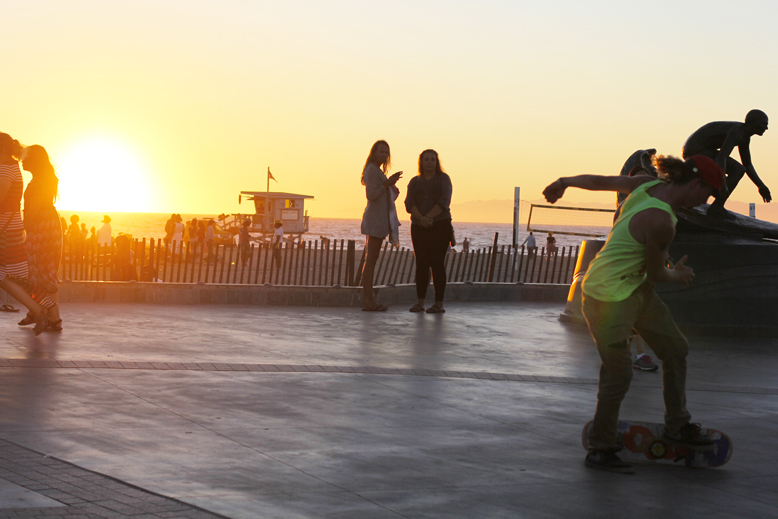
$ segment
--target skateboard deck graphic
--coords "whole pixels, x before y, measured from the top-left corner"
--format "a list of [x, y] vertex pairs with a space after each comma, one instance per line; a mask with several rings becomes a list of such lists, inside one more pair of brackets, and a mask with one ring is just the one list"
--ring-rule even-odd
[[[619, 421], [618, 423], [618, 438], [624, 445], [624, 449], [617, 453], [622, 460], [635, 463], [648, 462], [659, 462], [679, 464], [695, 468], [714, 468], [724, 465], [731, 457], [733, 450], [730, 438], [722, 432], [714, 429], [702, 429], [702, 433], [715, 442], [713, 450], [701, 451], [694, 450], [683, 446], [677, 446], [663, 440], [664, 425], [655, 423]], [[584, 448], [588, 448], [589, 432], [593, 422], [589, 421], [585, 426], [582, 433], [582, 440]]]

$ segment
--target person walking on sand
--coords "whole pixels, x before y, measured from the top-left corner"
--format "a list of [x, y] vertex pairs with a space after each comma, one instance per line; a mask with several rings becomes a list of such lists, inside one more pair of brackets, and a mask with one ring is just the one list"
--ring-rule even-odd
[[[387, 178], [386, 174], [391, 166], [391, 155], [388, 143], [383, 140], [374, 142], [362, 171], [361, 184], [365, 186], [367, 205], [362, 218], [361, 233], [366, 236], [365, 253], [365, 261], [362, 272], [363, 300], [363, 311], [385, 311], [389, 308], [375, 301], [373, 292], [374, 272], [383, 240], [387, 237], [399, 239], [395, 236], [390, 236], [393, 226], [399, 226], [394, 205], [399, 193], [396, 183], [402, 177], [402, 171], [396, 172]], [[394, 221], [391, 220], [394, 212]]]
[[556, 239], [553, 235], [553, 233], [549, 232], [546, 241], [546, 247], [548, 258], [551, 259], [557, 251]]
[[165, 232], [165, 236], [162, 241], [169, 246], [171, 242], [174, 233], [176, 220], [176, 214], [171, 214], [171, 217], [167, 220], [164, 228]]
[[[58, 302], [58, 275], [62, 254], [62, 237], [60, 220], [54, 204], [58, 194], [58, 178], [45, 149], [37, 144], [25, 149], [22, 164], [24, 169], [32, 174], [32, 178], [24, 193], [24, 228], [26, 236], [25, 243], [29, 273], [30, 294], [45, 310], [49, 322], [46, 331], [62, 331], [62, 322]], [[36, 323], [34, 317], [29, 315], [18, 324], [22, 326]]]
[[247, 266], [250, 254], [250, 236], [249, 229], [252, 222], [250, 218], [244, 219], [244, 221], [239, 231], [239, 246], [240, 256], [243, 267]]
[[102, 249], [106, 247], [110, 247], [112, 242], [112, 228], [110, 224], [111, 220], [110, 216], [104, 215], [102, 222], [103, 224], [97, 233], [98, 241], [98, 246]]
[[79, 223], [80, 218], [76, 213], [70, 216], [70, 225], [67, 232], [67, 241], [69, 252], [70, 260], [74, 261], [81, 258], [83, 254], [84, 242], [84, 237], [80, 230]]
[[526, 244], [527, 248], [528, 256], [532, 256], [536, 255], [537, 249], [536, 239], [531, 231], [527, 237], [521, 245], [523, 246]]
[[187, 238], [189, 246], [191, 253], [191, 262], [196, 264], [197, 260], [197, 255], [199, 242], [198, 233], [198, 222], [196, 218], [193, 218], [187, 226]]
[[429, 148], [419, 155], [418, 176], [412, 178], [408, 185], [405, 203], [406, 211], [411, 214], [411, 236], [416, 262], [415, 283], [418, 302], [410, 308], [410, 312], [425, 312], [424, 304], [431, 270], [435, 295], [435, 303], [425, 311], [428, 313], [444, 313], [443, 301], [446, 287], [445, 257], [453, 232], [450, 206], [453, 188], [450, 177], [443, 171], [437, 152]]
[[23, 182], [18, 160], [22, 157], [23, 148], [19, 142], [6, 133], [0, 133], [0, 287], [28, 308], [31, 321], [35, 323], [34, 332], [37, 336], [49, 327], [47, 314], [39, 303], [34, 300], [21, 284], [28, 283], [28, 272], [27, 255], [24, 242], [24, 228], [21, 216], [21, 201], [23, 194]]
[[677, 327], [667, 307], [654, 292], [654, 283], [671, 281], [687, 287], [694, 278], [693, 269], [685, 265], [688, 257], [684, 256], [674, 265], [668, 263], [668, 249], [675, 235], [676, 210], [698, 206], [719, 192], [725, 181], [724, 171], [710, 158], [698, 155], [683, 161], [673, 157], [657, 157], [657, 168], [666, 180], [654, 179], [647, 176], [611, 176], [583, 175], [560, 178], [545, 188], [543, 195], [552, 204], [561, 198], [568, 187], [597, 191], [616, 191], [629, 194], [618, 220], [611, 230], [605, 244], [589, 266], [582, 285], [583, 313], [601, 358], [599, 385], [594, 421], [590, 434], [590, 448], [585, 460], [586, 467], [621, 473], [633, 473], [633, 467], [618, 457], [617, 429], [620, 405], [628, 391], [633, 371], [628, 339], [633, 329], [637, 330], [662, 361], [665, 410], [664, 441], [696, 450], [710, 450], [715, 444], [702, 434], [700, 425], [691, 423], [685, 397], [687, 340]]
[[215, 245], [215, 232], [214, 227], [215, 223], [213, 219], [208, 220], [207, 227], [205, 231], [205, 242], [207, 249], [208, 253], [207, 262], [215, 265], [217, 261]]
[[174, 255], [183, 252], [184, 241], [183, 237], [185, 228], [182, 217], [178, 214], [176, 214], [174, 219], [173, 232], [171, 239], [172, 250]]
[[276, 220], [274, 224], [275, 231], [272, 239], [273, 257], [273, 263], [276, 268], [281, 268], [281, 249], [283, 245], [284, 235], [283, 224], [280, 220]]

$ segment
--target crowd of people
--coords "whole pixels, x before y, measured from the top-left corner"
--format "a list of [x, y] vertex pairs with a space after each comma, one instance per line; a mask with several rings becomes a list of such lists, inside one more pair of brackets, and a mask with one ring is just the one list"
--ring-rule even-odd
[[188, 247], [191, 252], [190, 261], [195, 262], [198, 258], [198, 251], [202, 251], [202, 261], [213, 264], [218, 261], [215, 223], [214, 219], [200, 219], [195, 218], [185, 223], [182, 216], [174, 213], [167, 221], [165, 225], [165, 234], [163, 241], [174, 258]]
[[64, 242], [66, 251], [71, 251], [75, 252], [87, 246], [111, 247], [113, 240], [111, 222], [111, 216], [104, 215], [99, 231], [94, 225], [88, 231], [86, 223], [80, 222], [80, 216], [74, 213], [70, 218], [70, 226], [64, 218], [60, 217], [62, 231], [64, 235]]

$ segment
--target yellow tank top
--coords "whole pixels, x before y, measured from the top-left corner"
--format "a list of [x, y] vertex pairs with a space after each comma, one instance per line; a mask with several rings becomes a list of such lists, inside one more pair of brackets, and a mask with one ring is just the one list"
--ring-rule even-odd
[[633, 216], [639, 212], [651, 208], [661, 209], [669, 213], [675, 227], [678, 219], [668, 204], [649, 195], [646, 190], [664, 181], [657, 180], [644, 183], [634, 190], [623, 204], [620, 215], [609, 234], [604, 246], [591, 262], [583, 281], [582, 290], [584, 294], [598, 300], [611, 302], [624, 300], [647, 279], [645, 245], [636, 241], [629, 231], [629, 224]]

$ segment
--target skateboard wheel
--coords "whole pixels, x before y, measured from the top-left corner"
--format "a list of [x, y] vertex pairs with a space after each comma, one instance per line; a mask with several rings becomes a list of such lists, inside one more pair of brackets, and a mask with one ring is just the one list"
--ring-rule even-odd
[[647, 453], [651, 459], [657, 460], [665, 457], [667, 453], [667, 447], [664, 442], [660, 441], [654, 441], [648, 446]]

